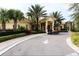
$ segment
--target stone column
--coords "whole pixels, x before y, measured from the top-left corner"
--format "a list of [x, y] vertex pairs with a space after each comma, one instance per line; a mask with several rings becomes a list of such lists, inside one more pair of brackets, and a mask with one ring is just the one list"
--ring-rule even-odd
[[52, 22], [52, 31], [54, 31], [54, 19]]
[[41, 27], [41, 22], [39, 25], [39, 29], [42, 30]]
[[45, 29], [46, 33], [48, 33], [48, 29], [47, 28], [48, 24], [47, 20], [45, 24]]

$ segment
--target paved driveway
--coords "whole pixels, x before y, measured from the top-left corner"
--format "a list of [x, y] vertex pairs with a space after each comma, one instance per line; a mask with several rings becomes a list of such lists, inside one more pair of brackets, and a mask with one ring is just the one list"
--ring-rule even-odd
[[[17, 45], [9, 50], [2, 55], [4, 56], [62, 56], [73, 55], [73, 54], [77, 55], [77, 53], [67, 45], [66, 40], [68, 37], [68, 33], [61, 33], [58, 35], [49, 35], [45, 34], [41, 36], [38, 36], [29, 40], [23, 42]], [[26, 36], [25, 38], [27, 38]]]

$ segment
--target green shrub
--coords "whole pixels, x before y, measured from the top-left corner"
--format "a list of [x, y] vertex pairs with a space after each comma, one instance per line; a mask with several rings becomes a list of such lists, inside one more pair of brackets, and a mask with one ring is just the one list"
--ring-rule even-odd
[[0, 32], [0, 42], [6, 41], [11, 39], [23, 36], [31, 34], [36, 34], [41, 33], [45, 33], [45, 32], [41, 30], [37, 31], [25, 30], [27, 31], [23, 30], [24, 31], [20, 30], [22, 31], [18, 30], [14, 32], [13, 30], [6, 30], [6, 32]]
[[66, 29], [61, 29], [60, 33], [61, 32], [68, 32], [68, 30]]
[[37, 31], [32, 31], [32, 34], [44, 33], [45, 33], [45, 31], [39, 30]]
[[7, 30], [4, 32], [1, 31], [0, 34], [0, 36], [5, 36], [14, 34], [25, 33], [25, 30], [18, 31], [18, 30], [14, 32], [13, 30]]
[[0, 42], [6, 41], [14, 38], [21, 37], [27, 35], [24, 33], [19, 33], [21, 34], [16, 34], [5, 36], [0, 37]]
[[37, 34], [39, 32], [35, 31], [32, 31], [32, 34]]
[[41, 30], [36, 31], [39, 33], [45, 33], [45, 31]]
[[26, 28], [22, 26], [18, 25], [18, 29], [16, 30], [21, 31], [26, 30]]
[[79, 28], [75, 28], [70, 31], [74, 32], [79, 32]]

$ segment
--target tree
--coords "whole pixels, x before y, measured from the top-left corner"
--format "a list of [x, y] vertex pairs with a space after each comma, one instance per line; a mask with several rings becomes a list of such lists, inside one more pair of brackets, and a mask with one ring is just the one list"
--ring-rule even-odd
[[54, 12], [50, 15], [52, 16], [57, 19], [55, 20], [54, 21], [54, 26], [57, 27], [62, 23], [60, 22], [66, 18], [63, 18], [62, 14], [60, 14], [62, 13], [57, 11], [55, 12]]
[[31, 20], [31, 23], [36, 23], [35, 15], [34, 17], [31, 13], [32, 12], [27, 12], [28, 19]]
[[74, 19], [74, 23], [76, 24], [76, 29], [78, 29], [79, 31], [79, 3], [73, 3], [69, 5], [71, 6], [70, 7], [69, 10], [74, 12], [71, 14], [71, 18]]
[[20, 20], [24, 19], [24, 15], [23, 12], [22, 12], [19, 10], [10, 9], [9, 11], [8, 9], [8, 15], [9, 19], [13, 19], [14, 22], [13, 29], [15, 32], [17, 28], [17, 21]]
[[69, 11], [70, 10], [71, 10], [75, 12], [79, 12], [79, 3], [73, 3], [71, 4], [70, 5]]
[[6, 22], [9, 20], [7, 14], [7, 10], [5, 9], [0, 9], [0, 19], [2, 22], [2, 30], [5, 31], [6, 29]]
[[27, 12], [28, 19], [30, 20], [31, 28], [32, 30], [36, 30], [36, 19], [32, 14], [31, 12]]
[[26, 15], [31, 16], [32, 20], [34, 18], [36, 22], [37, 26], [36, 24], [36, 29], [38, 32], [38, 25], [39, 17], [42, 17], [46, 15], [46, 10], [43, 10], [44, 7], [39, 6], [41, 5], [36, 4], [35, 5], [31, 5], [30, 9], [29, 7], [29, 12], [26, 13], [28, 14]]

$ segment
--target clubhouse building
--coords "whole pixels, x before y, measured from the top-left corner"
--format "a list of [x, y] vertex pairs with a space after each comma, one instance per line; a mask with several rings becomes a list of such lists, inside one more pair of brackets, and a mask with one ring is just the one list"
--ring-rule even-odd
[[[45, 16], [47, 17], [41, 17], [39, 20], [39, 29], [47, 33], [48, 33], [48, 30], [50, 30], [54, 31], [55, 30], [54, 27], [54, 22], [56, 19], [56, 18], [49, 16]], [[34, 30], [32, 29], [36, 26], [32, 26], [31, 21], [32, 20], [26, 19], [24, 20], [18, 21], [18, 25], [26, 28], [29, 30]], [[11, 21], [8, 23], [7, 21], [6, 25], [6, 29], [12, 29], [13, 27], [13, 21]], [[64, 24], [62, 23], [58, 28], [59, 31], [64, 28]], [[2, 26], [0, 22], [0, 29], [2, 29]], [[17, 27], [18, 29], [18, 26]]]

